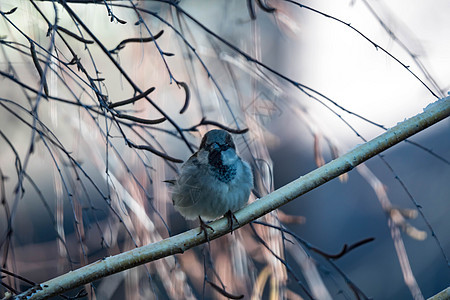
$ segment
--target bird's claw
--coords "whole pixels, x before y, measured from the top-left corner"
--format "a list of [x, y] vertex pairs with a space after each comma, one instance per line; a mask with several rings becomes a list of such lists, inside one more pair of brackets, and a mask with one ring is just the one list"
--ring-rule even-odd
[[239, 227], [239, 222], [236, 217], [231, 211], [230, 209], [225, 215], [227, 217], [229, 225], [230, 225], [229, 228], [232, 235], [233, 231], [233, 218], [234, 220]]
[[199, 215], [200, 227], [200, 232], [196, 235], [200, 235], [203, 232], [207, 241], [209, 242], [209, 238], [207, 230], [210, 229], [214, 232], [215, 230], [210, 226], [205, 223]]

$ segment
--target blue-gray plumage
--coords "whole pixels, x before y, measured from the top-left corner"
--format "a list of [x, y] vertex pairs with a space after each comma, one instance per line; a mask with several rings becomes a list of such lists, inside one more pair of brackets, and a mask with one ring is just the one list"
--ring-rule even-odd
[[224, 215], [228, 212], [234, 212], [247, 203], [253, 184], [253, 177], [251, 169], [248, 163], [244, 161], [237, 155], [234, 143], [230, 134], [223, 130], [210, 130], [203, 138], [199, 150], [195, 153], [185, 162], [181, 168], [179, 176], [173, 183], [172, 188], [172, 198], [175, 209], [187, 219], [191, 220], [200, 217], [204, 220], [212, 220]]

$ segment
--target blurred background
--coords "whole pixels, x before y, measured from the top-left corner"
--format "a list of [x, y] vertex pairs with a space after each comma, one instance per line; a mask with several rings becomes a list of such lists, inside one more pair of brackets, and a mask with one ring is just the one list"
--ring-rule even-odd
[[[166, 238], [199, 225], [195, 222], [186, 222], [173, 208], [164, 180], [174, 178], [181, 163], [196, 150], [204, 132], [217, 127], [232, 129], [239, 152], [251, 164], [255, 177], [255, 193], [250, 202], [292, 181], [424, 109], [429, 104], [448, 94], [450, 73], [448, 1], [301, 1], [266, 1], [138, 1], [135, 6], [127, 1], [58, 4], [50, 1], [1, 1], [0, 5], [0, 169], [1, 173], [0, 234], [0, 267], [33, 282], [28, 282], [2, 272], [0, 292], [19, 291], [99, 259]], [[260, 224], [249, 225], [229, 235], [178, 255], [113, 275], [84, 287], [83, 297], [94, 299], [226, 299], [225, 292], [254, 299], [420, 299], [432, 296], [449, 286], [450, 224], [450, 163], [449, 120], [445, 120], [401, 143], [344, 176], [323, 185], [260, 220], [295, 233], [302, 240]], [[316, 253], [338, 254], [343, 247], [374, 237], [337, 260]], [[152, 87], [156, 89], [146, 96], [116, 106], [110, 105], [140, 95]], [[416, 279], [405, 283], [409, 268]], [[410, 264], [402, 269], [399, 257]], [[208, 281], [221, 287], [219, 292]], [[289, 271], [274, 255], [289, 266]], [[78, 294], [80, 288], [66, 295]]]

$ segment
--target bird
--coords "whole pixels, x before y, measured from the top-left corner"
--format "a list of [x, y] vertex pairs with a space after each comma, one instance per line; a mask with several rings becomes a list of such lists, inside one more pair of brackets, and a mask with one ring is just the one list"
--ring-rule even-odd
[[239, 157], [231, 134], [221, 129], [214, 129], [207, 132], [203, 137], [199, 149], [181, 166], [178, 178], [168, 181], [171, 185], [171, 191], [174, 208], [187, 220], [199, 219], [201, 227], [207, 237], [206, 227], [211, 228], [203, 221], [210, 221], [225, 215], [229, 218], [230, 229], [233, 230], [233, 218], [237, 221], [233, 213], [245, 205], [248, 201], [253, 185], [253, 175], [250, 165]]

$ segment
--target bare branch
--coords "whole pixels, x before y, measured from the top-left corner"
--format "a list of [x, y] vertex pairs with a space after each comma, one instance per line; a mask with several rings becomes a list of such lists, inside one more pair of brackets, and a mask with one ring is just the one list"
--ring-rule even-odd
[[111, 53], [117, 54], [119, 50], [123, 49], [127, 43], [143, 43], [150, 42], [154, 41], [160, 37], [161, 37], [164, 32], [164, 30], [162, 30], [152, 37], [142, 38], [131, 38], [125, 39], [118, 44], [114, 49], [108, 51]]
[[[384, 133], [364, 144], [359, 146], [342, 156], [307, 174], [252, 203], [235, 213], [240, 227], [291, 201], [313, 189], [351, 170], [360, 164], [413, 135], [450, 116], [450, 96], [431, 104], [421, 113], [398, 124]], [[207, 242], [206, 236], [197, 234], [201, 228], [196, 228], [158, 242], [122, 253], [113, 257], [109, 257], [48, 281], [40, 285], [40, 290], [27, 291], [19, 296], [30, 296], [30, 299], [41, 299], [52, 296], [93, 281], [108, 275], [171, 255], [183, 252], [193, 247]], [[230, 228], [226, 217], [208, 224], [214, 230], [208, 229], [208, 240], [213, 240], [230, 232]]]
[[108, 106], [109, 108], [113, 108], [124, 105], [133, 103], [140, 99], [144, 98], [145, 97], [149, 94], [155, 90], [155, 87], [151, 87], [146, 91], [129, 99], [124, 100], [109, 104]]

